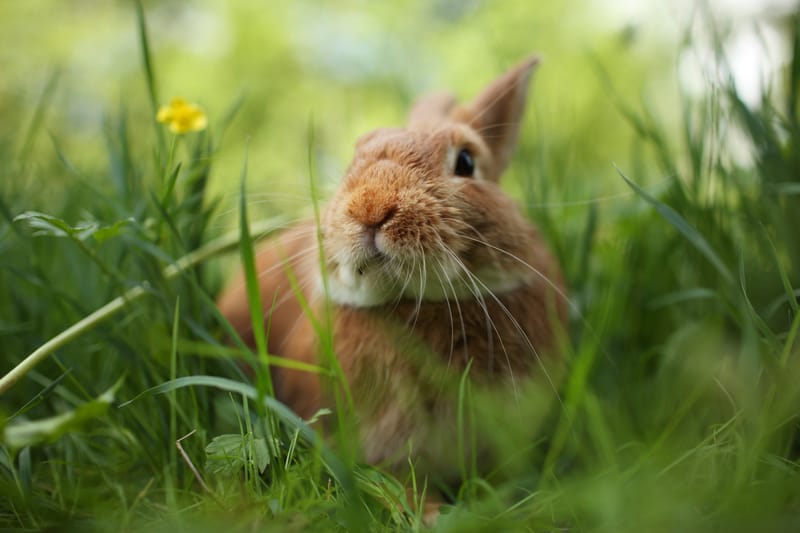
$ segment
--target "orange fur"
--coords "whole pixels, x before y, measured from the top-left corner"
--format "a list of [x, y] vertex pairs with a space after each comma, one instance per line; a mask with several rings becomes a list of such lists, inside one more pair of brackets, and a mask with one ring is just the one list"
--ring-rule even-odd
[[[325, 209], [322, 220], [324, 262], [331, 289], [333, 346], [353, 396], [364, 455], [368, 462], [402, 470], [410, 442], [419, 467], [446, 476], [454, 469], [452, 447], [455, 437], [455, 402], [451, 388], [471, 360], [470, 378], [480, 387], [507, 389], [512, 381], [548, 373], [547, 379], [557, 380], [560, 357], [555, 349], [554, 328], [565, 321], [566, 297], [560, 269], [537, 231], [497, 183], [513, 151], [524, 106], [527, 83], [536, 61], [529, 58], [491, 84], [472, 103], [458, 107], [451, 96], [440, 94], [423, 99], [413, 108], [408, 128], [376, 130], [358, 141], [355, 155], [340, 188]], [[291, 269], [313, 310], [324, 304], [315, 224], [306, 221], [266, 244], [257, 256], [262, 300], [271, 319], [269, 351], [281, 356], [310, 363], [317, 362], [317, 338], [293, 293], [286, 273]], [[330, 401], [317, 375], [279, 368], [275, 373], [276, 396], [305, 418]], [[231, 282], [219, 299], [219, 308], [245, 340], [253, 342], [244, 283], [241, 274]], [[476, 177], [454, 177], [454, 158], [462, 147], [468, 149], [475, 159]]]

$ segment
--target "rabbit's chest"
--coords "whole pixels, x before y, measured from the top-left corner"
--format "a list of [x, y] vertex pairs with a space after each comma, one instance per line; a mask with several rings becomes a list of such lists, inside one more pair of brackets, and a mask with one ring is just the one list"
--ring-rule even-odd
[[365, 460], [371, 464], [380, 464], [395, 471], [408, 469], [408, 458], [412, 457], [416, 467], [425, 472], [434, 471], [438, 474], [446, 474], [458, 467], [453, 451], [460, 436], [457, 421], [458, 400], [456, 391], [444, 379], [439, 382], [431, 375], [422, 376], [417, 369], [402, 359], [403, 354], [398, 352], [386, 360], [380, 369], [363, 370], [351, 376], [351, 386], [359, 427], [361, 442]]
[[[448, 324], [446, 310], [428, 310], [408, 319], [396, 320], [406, 311], [400, 307], [394, 317], [349, 309], [339, 313], [335, 335], [337, 355], [350, 387], [360, 431], [360, 438], [366, 461], [372, 464], [381, 464], [395, 471], [407, 469], [409, 455], [423, 472], [434, 472], [444, 476], [458, 473], [459, 463], [455, 449], [464, 449], [468, 431], [458, 414], [462, 379], [484, 383], [490, 382], [505, 383], [508, 372], [497, 371], [495, 378], [491, 377], [484, 360], [479, 369], [470, 362], [486, 355], [492, 343], [485, 340], [486, 326], [481, 321], [481, 329], [465, 321], [462, 330]], [[507, 349], [517, 343], [509, 337], [505, 343]], [[527, 371], [519, 367], [518, 372], [521, 377]]]

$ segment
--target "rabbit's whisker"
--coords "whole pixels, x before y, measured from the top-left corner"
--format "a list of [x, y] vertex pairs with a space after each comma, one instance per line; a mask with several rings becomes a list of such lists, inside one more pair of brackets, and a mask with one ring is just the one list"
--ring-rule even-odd
[[[490, 367], [488, 372], [493, 373], [494, 369], [494, 350], [492, 349], [494, 336], [490, 333], [493, 330], [500, 344], [501, 350], [505, 357], [509, 375], [510, 376], [515, 398], [518, 398], [518, 392], [515, 375], [508, 351], [501, 335], [493, 319], [492, 320], [482, 292], [479, 286], [496, 302], [510, 320], [516, 322], [514, 318], [505, 306], [500, 301], [491, 289], [487, 286], [476, 276], [456, 257], [455, 258], [460, 265], [462, 271], [472, 283], [474, 287], [475, 294], [480, 295], [483, 310], [485, 315], [491, 324], [491, 330], [487, 331], [487, 341], [490, 346], [486, 351], [490, 354], [489, 363]], [[527, 338], [527, 336], [517, 322], [517, 328], [519, 333]]]
[[544, 281], [555, 291], [557, 295], [565, 301], [573, 310], [578, 311], [577, 306], [553, 280], [536, 268], [516, 255], [506, 250], [492, 244], [483, 239], [479, 239], [463, 235], [464, 238], [496, 251], [513, 259], [531, 271]]

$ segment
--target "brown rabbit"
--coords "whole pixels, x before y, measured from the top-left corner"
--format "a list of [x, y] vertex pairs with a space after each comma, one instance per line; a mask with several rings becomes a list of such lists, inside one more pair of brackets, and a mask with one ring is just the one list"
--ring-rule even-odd
[[[270, 353], [309, 363], [318, 363], [318, 337], [293, 291], [287, 272], [293, 273], [305, 299], [318, 317], [329, 301], [333, 348], [350, 388], [365, 461], [399, 471], [407, 465], [409, 451], [420, 468], [433, 475], [450, 475], [455, 467], [456, 399], [448, 385], [459, 381], [469, 362], [469, 377], [480, 389], [508, 391], [527, 378], [543, 377], [553, 386], [560, 367], [554, 333], [565, 321], [566, 299], [560, 269], [538, 232], [497, 184], [515, 148], [528, 82], [537, 60], [530, 57], [493, 82], [469, 104], [459, 106], [449, 94], [430, 95], [414, 105], [407, 128], [378, 129], [357, 141], [354, 158], [340, 187], [321, 215], [321, 241], [326, 283], [322, 275], [317, 229], [313, 220], [296, 226], [264, 245], [257, 257], [261, 296], [270, 325], [268, 344]], [[273, 373], [277, 397], [305, 418], [331, 403], [329, 393], [316, 374], [279, 368]], [[218, 299], [223, 314], [248, 343], [253, 340], [243, 275], [237, 276]]]

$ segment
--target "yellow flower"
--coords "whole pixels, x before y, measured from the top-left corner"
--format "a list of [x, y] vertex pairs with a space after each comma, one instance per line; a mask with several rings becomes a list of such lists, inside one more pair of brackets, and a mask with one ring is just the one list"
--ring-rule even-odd
[[172, 98], [172, 100], [169, 105], [162, 106], [157, 113], [156, 118], [159, 123], [168, 123], [171, 131], [177, 134], [182, 134], [191, 131], [200, 131], [205, 129], [208, 123], [206, 115], [196, 104], [190, 103], [181, 98]]

